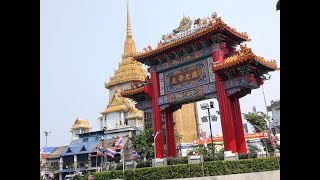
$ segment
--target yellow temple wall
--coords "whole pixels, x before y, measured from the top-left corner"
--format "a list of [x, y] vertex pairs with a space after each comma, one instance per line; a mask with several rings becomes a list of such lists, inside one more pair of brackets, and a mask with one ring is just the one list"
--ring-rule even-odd
[[196, 103], [188, 103], [190, 104], [186, 104], [182, 105], [181, 109], [176, 110], [173, 114], [173, 118], [175, 123], [175, 127], [177, 131], [181, 136], [182, 134], [182, 140], [181, 138], [180, 143], [192, 143], [193, 140], [198, 138], [199, 126], [198, 127], [197, 108]]

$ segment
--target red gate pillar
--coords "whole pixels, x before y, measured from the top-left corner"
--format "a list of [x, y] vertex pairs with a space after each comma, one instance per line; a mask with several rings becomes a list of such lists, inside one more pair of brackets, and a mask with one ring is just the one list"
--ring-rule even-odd
[[158, 106], [159, 90], [160, 92], [159, 85], [159, 78], [158, 74], [155, 70], [155, 68], [154, 66], [149, 68], [149, 72], [151, 75], [152, 95], [152, 115], [153, 123], [154, 135], [159, 129], [160, 133], [157, 136], [155, 140], [155, 148], [156, 158], [163, 158], [164, 156], [164, 149], [163, 136], [161, 120], [161, 116], [160, 107]]
[[234, 119], [234, 126], [237, 134], [236, 137], [236, 144], [238, 152], [239, 153], [247, 153], [247, 149], [246, 145], [244, 132], [242, 119], [240, 107], [239, 98], [235, 95], [233, 95], [229, 97], [232, 103], [232, 107], [235, 118]]
[[176, 144], [175, 139], [174, 126], [173, 117], [173, 113], [171, 108], [167, 108], [165, 112], [166, 112], [166, 128], [167, 136], [166, 137], [167, 141], [167, 147], [168, 153], [167, 157], [176, 157]]
[[[237, 151], [236, 144], [234, 134], [233, 124], [231, 112], [231, 107], [229, 99], [226, 93], [224, 85], [224, 81], [222, 79], [218, 74], [219, 73], [215, 73], [215, 84], [217, 92], [217, 96], [218, 100], [219, 108], [221, 119], [221, 123], [223, 135], [224, 147], [225, 151], [232, 151], [232, 153], [238, 152]], [[226, 52], [226, 47], [225, 43], [220, 43], [213, 46], [212, 47], [212, 54], [213, 62], [220, 62], [220, 63], [224, 62], [224, 56]]]

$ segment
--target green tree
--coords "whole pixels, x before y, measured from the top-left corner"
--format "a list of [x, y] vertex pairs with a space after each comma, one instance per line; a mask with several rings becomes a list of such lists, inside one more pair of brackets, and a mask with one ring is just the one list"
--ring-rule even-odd
[[145, 159], [148, 157], [146, 156], [153, 156], [154, 151], [153, 142], [153, 130], [152, 128], [144, 131], [139, 135], [136, 135], [132, 140], [133, 146], [136, 151]]
[[72, 179], [73, 180], [84, 180], [84, 178], [83, 177], [79, 175], [75, 175]]
[[192, 147], [193, 148], [189, 150], [187, 154], [188, 155], [193, 155], [195, 152], [195, 154], [204, 155], [204, 156], [207, 155], [207, 152], [204, 146], [205, 145], [200, 144], [199, 145]]
[[[253, 107], [253, 112], [244, 113], [244, 117], [254, 128], [256, 133], [257, 132], [265, 132], [267, 129], [268, 131], [267, 121], [268, 121], [270, 117], [266, 114], [262, 112], [257, 112], [255, 107]], [[273, 153], [274, 151], [274, 149], [271, 144], [270, 139], [261, 139], [261, 141], [264, 147], [265, 150], [266, 146], [269, 153]]]
[[181, 157], [181, 143], [182, 135], [178, 133], [180, 132], [177, 131], [177, 129], [174, 129], [175, 136], [175, 140], [176, 144], [179, 144], [179, 154]]
[[255, 145], [249, 145], [248, 148], [249, 152], [252, 153], [256, 153], [262, 151]]
[[181, 144], [180, 143], [181, 139], [182, 139], [182, 135], [180, 134], [179, 133], [176, 129], [174, 129], [175, 137], [176, 144], [177, 143]]
[[221, 148], [216, 154], [216, 155], [218, 158], [219, 159], [224, 159], [224, 148]]
[[253, 112], [244, 113], [244, 117], [254, 128], [256, 132], [261, 132], [265, 130], [267, 130], [267, 121], [269, 118], [270, 117], [266, 114], [262, 112], [257, 112], [255, 107], [253, 107]]

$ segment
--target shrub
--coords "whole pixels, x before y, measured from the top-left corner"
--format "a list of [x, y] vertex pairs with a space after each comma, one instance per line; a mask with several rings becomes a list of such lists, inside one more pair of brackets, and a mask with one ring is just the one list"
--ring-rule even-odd
[[[235, 161], [227, 161], [221, 160], [205, 162], [203, 164], [204, 176], [212, 176], [232, 174], [242, 173], [257, 172], [276, 170], [279, 169], [280, 162], [278, 157], [271, 157], [267, 158], [244, 159]], [[200, 163], [198, 164], [185, 164], [171, 165], [153, 168], [149, 167], [142, 168], [125, 170], [124, 179], [133, 180], [163, 179], [182, 178], [199, 177], [203, 176], [202, 171], [202, 164]], [[94, 174], [96, 180], [115, 179], [122, 179], [122, 170], [112, 171], [98, 172]]]
[[142, 161], [138, 162], [136, 168], [148, 167], [152, 167], [152, 160], [147, 160], [146, 162]]
[[123, 164], [122, 163], [118, 163], [116, 166], [116, 170], [122, 170], [123, 168]]
[[187, 164], [188, 162], [188, 157], [180, 157], [176, 158], [167, 158], [167, 165], [171, 165], [182, 164]]
[[224, 157], [220, 155], [216, 156], [214, 158], [211, 156], [206, 156], [202, 157], [204, 158], [204, 162], [215, 161], [220, 160], [224, 160]]
[[246, 153], [242, 154], [238, 154], [239, 159], [244, 159], [257, 158], [257, 153]]
[[83, 177], [79, 175], [75, 175], [72, 179], [73, 180], [84, 180], [84, 178]]
[[87, 172], [85, 175], [84, 173], [83, 179], [86, 180], [88, 179], [89, 174]]

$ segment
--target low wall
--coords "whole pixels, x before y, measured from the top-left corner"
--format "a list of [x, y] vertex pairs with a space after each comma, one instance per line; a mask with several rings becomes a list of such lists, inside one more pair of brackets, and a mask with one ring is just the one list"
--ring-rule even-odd
[[[222, 180], [280, 180], [280, 170], [276, 170], [274, 171], [269, 171], [252, 173], [234, 174], [230, 175], [214, 176], [199, 177], [191, 178], [183, 178], [183, 180]], [[176, 180], [178, 180], [177, 178]]]

